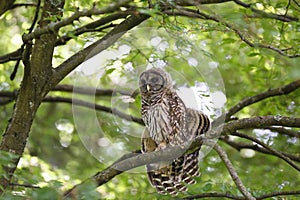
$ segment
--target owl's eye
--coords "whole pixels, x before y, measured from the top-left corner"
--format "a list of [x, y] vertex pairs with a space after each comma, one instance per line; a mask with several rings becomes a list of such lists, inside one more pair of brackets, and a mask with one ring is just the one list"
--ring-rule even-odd
[[141, 85], [145, 85], [146, 83], [147, 82], [143, 79], [141, 80], [140, 81]]
[[151, 77], [151, 82], [157, 82], [158, 80], [158, 78], [157, 77], [153, 77], [152, 79]]

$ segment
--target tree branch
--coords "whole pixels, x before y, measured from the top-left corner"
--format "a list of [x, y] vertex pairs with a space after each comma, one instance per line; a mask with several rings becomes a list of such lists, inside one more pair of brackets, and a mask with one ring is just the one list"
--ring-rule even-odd
[[228, 192], [226, 193], [221, 193], [213, 192], [211, 193], [203, 193], [195, 195], [193, 195], [182, 198], [184, 200], [191, 200], [205, 198], [224, 198], [238, 200], [245, 200], [245, 197], [241, 196], [233, 195]]
[[238, 176], [235, 170], [226, 153], [218, 144], [215, 144], [214, 149], [219, 155], [221, 159], [222, 159], [226, 166], [233, 180], [240, 191], [246, 198], [247, 199], [251, 200], [255, 200], [255, 199], [252, 195], [247, 189], [242, 182]]
[[274, 19], [285, 22], [298, 22], [299, 20], [298, 18], [286, 15], [281, 15], [272, 13], [268, 13], [257, 9], [253, 8], [252, 4], [248, 4], [239, 0], [234, 0], [234, 1], [236, 4], [251, 10], [253, 12], [258, 15], [258, 16], [267, 18]]
[[293, 137], [300, 138], [300, 131], [296, 131], [289, 129], [281, 127], [265, 127], [263, 128], [268, 129], [274, 132], [280, 133], [288, 136]]
[[256, 116], [258, 117], [247, 118], [231, 121], [227, 123], [222, 127], [223, 126], [217, 127], [220, 129], [224, 128], [220, 132], [224, 135], [230, 134], [231, 133], [235, 133], [237, 130], [244, 129], [262, 128], [266, 126], [277, 126], [296, 127], [300, 127], [300, 118], [289, 117], [281, 116]]
[[20, 60], [22, 58], [22, 54], [23, 50], [24, 49], [20, 48], [10, 53], [0, 56], [0, 64], [5, 63], [9, 61]]
[[194, 6], [202, 4], [216, 4], [228, 2], [233, 0], [175, 0], [174, 3], [181, 6]]
[[[181, 15], [195, 18], [196, 17], [200, 19], [204, 19], [211, 20], [224, 25], [226, 27], [235, 32], [241, 40], [247, 44], [248, 46], [256, 48], [268, 49], [278, 53], [281, 55], [291, 58], [295, 58], [300, 57], [300, 54], [290, 54], [286, 53], [287, 48], [282, 49], [275, 47], [271, 45], [267, 45], [260, 43], [256, 43], [252, 42], [249, 38], [248, 39], [240, 29], [239, 31], [239, 27], [236, 27], [236, 26], [225, 21], [218, 17], [203, 13], [198, 10], [186, 9], [179, 6], [174, 6], [178, 11], [182, 13]], [[287, 49], [295, 49], [292, 47], [290, 48]], [[183, 12], [179, 11], [181, 10], [185, 11]]]
[[[119, 90], [104, 89], [100, 89], [88, 87], [74, 87], [73, 85], [59, 84], [52, 89], [52, 91], [58, 91], [74, 93], [90, 95], [101, 96], [113, 96], [117, 94], [125, 95], [128, 96], [132, 96], [133, 94], [127, 91]], [[0, 93], [1, 95], [1, 91]]]
[[[193, 195], [186, 197], [182, 198], [185, 200], [193, 199], [210, 198], [222, 197], [225, 198], [237, 200], [245, 200], [245, 197], [237, 196], [233, 195], [229, 193], [203, 193], [201, 194]], [[281, 196], [291, 196], [300, 195], [300, 191], [281, 191], [279, 192], [274, 192], [254, 197], [257, 199], [255, 200], [260, 200], [274, 197]]]
[[278, 151], [270, 147], [264, 143], [254, 137], [237, 132], [233, 133], [231, 135], [240, 137], [246, 139], [247, 139], [256, 143], [260, 145], [270, 152], [283, 160], [288, 163], [288, 164], [299, 172], [300, 172], [300, 167], [297, 165], [290, 159], [284, 155], [282, 154]]
[[55, 69], [55, 77], [52, 81], [52, 85], [56, 85], [68, 74], [73, 70], [80, 64], [86, 60], [90, 58], [107, 48], [111, 45], [116, 41], [129, 30], [138, 25], [150, 17], [149, 15], [139, 14], [135, 15], [133, 15], [128, 18], [122, 22], [113, 29], [106, 35], [101, 39], [97, 41], [91, 45], [75, 54], [68, 59], [63, 63], [56, 68]]
[[[241, 142], [237, 142], [233, 141], [226, 137], [221, 137], [220, 140], [224, 142], [234, 148], [239, 151], [242, 149], [251, 149], [256, 151], [259, 152], [266, 154], [271, 155], [278, 157], [277, 155], [276, 155], [264, 148], [262, 148], [258, 145], [256, 144], [252, 144]], [[300, 162], [300, 157], [295, 155], [286, 153], [287, 152], [278, 151], [278, 152], [292, 160], [298, 162]]]
[[257, 200], [260, 200], [274, 197], [281, 196], [296, 195], [300, 195], [300, 190], [296, 191], [298, 190], [294, 191], [286, 191], [274, 192], [263, 195], [256, 197]]
[[229, 121], [231, 116], [239, 111], [245, 107], [268, 98], [276, 96], [286, 95], [300, 88], [300, 79], [299, 79], [281, 87], [273, 89], [267, 91], [256, 95], [251, 97], [247, 97], [231, 108], [230, 108], [226, 114], [226, 116], [225, 121]]
[[77, 20], [82, 17], [89, 17], [93, 15], [97, 15], [104, 14], [116, 11], [117, 10], [122, 6], [127, 4], [131, 1], [129, 0], [120, 0], [115, 3], [112, 3], [107, 7], [103, 9], [97, 9], [94, 7], [88, 10], [78, 11], [76, 12], [71, 16], [60, 21], [53, 23], [51, 23], [48, 25], [37, 29], [31, 33], [23, 35], [23, 42], [26, 43], [31, 40], [40, 36], [47, 33], [51, 33], [55, 30], [56, 31], [60, 29], [60, 28], [71, 24], [76, 20]]
[[[96, 32], [96, 28], [101, 27], [102, 28], [106, 28], [100, 26], [103, 26], [108, 23], [118, 19], [125, 19], [128, 15], [132, 14], [132, 12], [124, 11], [120, 11], [122, 12], [115, 13], [92, 22], [74, 30], [72, 32], [67, 33], [67, 34], [62, 36], [59, 38], [58, 39], [56, 43], [57, 46], [67, 44], [65, 43], [74, 37], [73, 36], [77, 36], [78, 36], [84, 33], [94, 31], [92, 32]], [[70, 33], [74, 35], [72, 36], [69, 36]], [[98, 29], [97, 31], [99, 31]]]
[[[144, 154], [137, 154], [138, 150], [134, 153], [126, 154], [119, 160], [87, 180], [95, 180], [98, 186], [104, 184], [116, 176], [124, 171], [143, 165], [156, 162], [173, 160], [175, 156], [190, 150], [195, 150], [200, 144], [204, 143], [204, 145], [213, 145], [209, 139], [204, 139], [203, 137], [211, 136], [211, 132], [219, 134], [225, 135], [236, 132], [238, 129], [257, 128], [262, 127], [266, 125], [270, 126], [272, 125], [295, 126], [300, 127], [300, 118], [282, 117], [279, 119], [274, 116], [265, 116], [259, 117], [248, 118], [232, 121], [218, 127], [214, 129], [209, 131], [205, 136], [199, 137], [195, 139], [192, 144], [183, 147], [173, 147], [167, 148], [162, 151], [153, 152]], [[230, 172], [239, 188], [239, 189], [243, 191], [247, 198], [252, 198], [249, 194], [241, 184], [240, 180], [236, 178], [237, 174], [233, 171]], [[72, 189], [65, 193], [65, 195], [69, 195], [77, 190], [80, 185], [75, 185]], [[227, 160], [224, 154], [220, 148], [215, 147], [217, 151], [221, 154], [224, 159], [228, 162], [228, 157]], [[227, 163], [227, 168], [232, 165]]]
[[124, 113], [114, 108], [112, 108], [88, 102], [73, 98], [57, 97], [46, 96], [43, 102], [58, 102], [69, 103], [69, 104], [81, 106], [94, 109], [97, 110], [109, 113], [111, 113], [123, 119], [127, 119], [126, 120], [135, 122], [139, 124], [144, 125], [144, 124], [141, 118], [138, 118]]

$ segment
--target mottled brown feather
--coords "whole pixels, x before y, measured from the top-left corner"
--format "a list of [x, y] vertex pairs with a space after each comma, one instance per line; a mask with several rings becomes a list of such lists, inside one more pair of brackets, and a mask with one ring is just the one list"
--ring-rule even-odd
[[[208, 117], [201, 112], [188, 108], [186, 108], [183, 102], [176, 92], [172, 85], [172, 80], [170, 75], [163, 70], [158, 68], [153, 68], [142, 73], [140, 77], [140, 87], [142, 98], [142, 118], [146, 126], [145, 130], [142, 137], [142, 153], [158, 151], [169, 146], [182, 145], [193, 141], [195, 137], [206, 132], [209, 128], [210, 124]], [[175, 195], [179, 192], [187, 191], [186, 185], [195, 183], [194, 177], [199, 176], [199, 168], [198, 164], [199, 150], [192, 153], [178, 156], [173, 162], [162, 162], [146, 165], [147, 172], [150, 183], [159, 193]]]

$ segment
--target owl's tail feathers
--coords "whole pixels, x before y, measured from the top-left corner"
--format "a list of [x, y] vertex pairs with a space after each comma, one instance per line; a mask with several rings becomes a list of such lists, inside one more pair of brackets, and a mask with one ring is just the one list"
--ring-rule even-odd
[[184, 167], [183, 165], [182, 181], [186, 183], [187, 184], [195, 184], [196, 182], [197, 181], [193, 178], [200, 175], [198, 163], [199, 151], [196, 151], [192, 153], [184, 156], [185, 160]]
[[174, 196], [177, 195], [178, 192], [183, 192], [187, 190], [187, 187], [181, 182], [177, 182], [173, 179], [174, 177], [167, 175], [169, 174], [162, 173], [158, 171], [154, 171], [156, 172], [148, 172], [148, 175], [151, 185], [156, 188], [157, 192], [161, 194], [170, 194]]
[[194, 177], [199, 176], [198, 157], [199, 153], [197, 150], [196, 152], [182, 156], [174, 161], [169, 165], [162, 168], [153, 167], [153, 165], [147, 165], [147, 172], [151, 185], [156, 188], [157, 192], [163, 194], [170, 194], [174, 196], [179, 192], [187, 191], [187, 184], [195, 184], [197, 180], [194, 180]]

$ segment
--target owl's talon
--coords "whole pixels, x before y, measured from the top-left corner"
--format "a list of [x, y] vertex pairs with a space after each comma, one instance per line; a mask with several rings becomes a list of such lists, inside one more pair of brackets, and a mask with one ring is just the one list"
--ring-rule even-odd
[[157, 147], [156, 150], [157, 151], [162, 150], [166, 148], [167, 146], [165, 142], [160, 143]]

